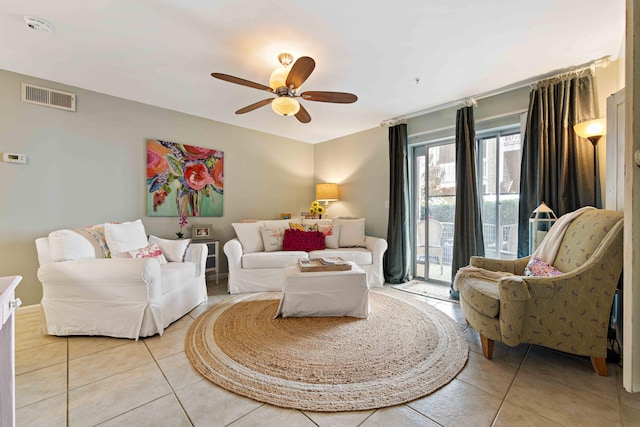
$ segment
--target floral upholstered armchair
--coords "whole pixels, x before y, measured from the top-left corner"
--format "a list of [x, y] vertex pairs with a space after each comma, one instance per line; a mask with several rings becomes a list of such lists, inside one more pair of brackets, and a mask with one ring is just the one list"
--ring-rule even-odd
[[479, 257], [471, 257], [470, 265], [497, 275], [495, 280], [476, 276], [458, 276], [455, 283], [460, 293], [460, 302], [467, 321], [480, 335], [484, 356], [491, 360], [495, 339], [513, 347], [521, 343], [535, 344], [570, 353], [590, 357], [594, 369], [598, 374], [606, 376], [607, 336], [611, 305], [622, 269], [623, 213], [607, 210], [590, 209], [580, 214], [569, 223], [561, 239], [555, 258], [551, 264], [555, 275], [543, 276], [526, 276], [525, 270], [530, 262], [529, 257], [515, 260], [496, 260]]

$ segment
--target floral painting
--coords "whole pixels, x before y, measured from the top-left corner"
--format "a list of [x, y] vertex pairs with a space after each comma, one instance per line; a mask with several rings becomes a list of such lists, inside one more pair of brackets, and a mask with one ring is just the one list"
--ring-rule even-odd
[[203, 216], [208, 217], [223, 216], [224, 151], [157, 140], [147, 140], [147, 216], [170, 216], [193, 217]]

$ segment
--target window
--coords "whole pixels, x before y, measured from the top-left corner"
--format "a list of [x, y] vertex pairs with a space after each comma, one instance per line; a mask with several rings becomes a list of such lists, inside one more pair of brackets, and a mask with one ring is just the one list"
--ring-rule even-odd
[[[456, 186], [455, 143], [453, 137], [412, 146], [412, 229], [414, 246], [413, 276], [431, 281], [449, 283], [451, 279]], [[483, 233], [485, 244], [485, 256], [494, 258], [515, 259], [517, 251], [517, 232], [521, 145], [520, 125], [516, 125], [477, 133], [477, 148], [477, 183], [482, 202]]]

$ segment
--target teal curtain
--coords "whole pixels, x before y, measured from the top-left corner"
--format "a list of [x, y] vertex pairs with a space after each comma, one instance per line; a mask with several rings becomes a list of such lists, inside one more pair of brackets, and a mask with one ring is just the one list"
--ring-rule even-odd
[[557, 217], [585, 206], [599, 206], [598, 200], [594, 200], [594, 156], [592, 143], [575, 135], [573, 125], [583, 121], [597, 118], [594, 80], [590, 69], [578, 74], [574, 73], [536, 83], [530, 94], [528, 113], [522, 151], [520, 187], [518, 234], [518, 258], [529, 256], [529, 219], [534, 209], [544, 201], [555, 213]]
[[409, 198], [408, 151], [407, 124], [400, 124], [389, 128], [390, 189], [389, 200], [389, 213], [387, 237], [388, 247], [384, 257], [384, 273], [386, 282], [396, 284], [407, 282], [409, 278], [410, 265]]
[[[451, 284], [459, 268], [469, 265], [470, 256], [485, 256], [481, 212], [476, 170], [476, 147], [473, 106], [458, 109], [456, 116], [456, 135], [455, 140], [456, 162], [456, 200]], [[450, 294], [452, 298], [459, 299], [458, 292], [451, 289]]]

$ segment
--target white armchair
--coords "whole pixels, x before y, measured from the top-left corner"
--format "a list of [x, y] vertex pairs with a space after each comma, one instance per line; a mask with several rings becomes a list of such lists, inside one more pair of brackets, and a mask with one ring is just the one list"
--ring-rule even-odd
[[[162, 333], [167, 326], [207, 299], [206, 285], [204, 276], [207, 253], [207, 245], [154, 238], [152, 235], [149, 242], [158, 244], [163, 253], [175, 261], [161, 264], [157, 258], [106, 258], [99, 245], [92, 241], [90, 236], [82, 235], [81, 230], [58, 230], [45, 237], [36, 240], [39, 263], [38, 277], [43, 287], [43, 297], [41, 303], [43, 318], [42, 331], [52, 335], [100, 335], [135, 339]], [[185, 250], [180, 248], [180, 260], [175, 260], [177, 244], [188, 246]]]

